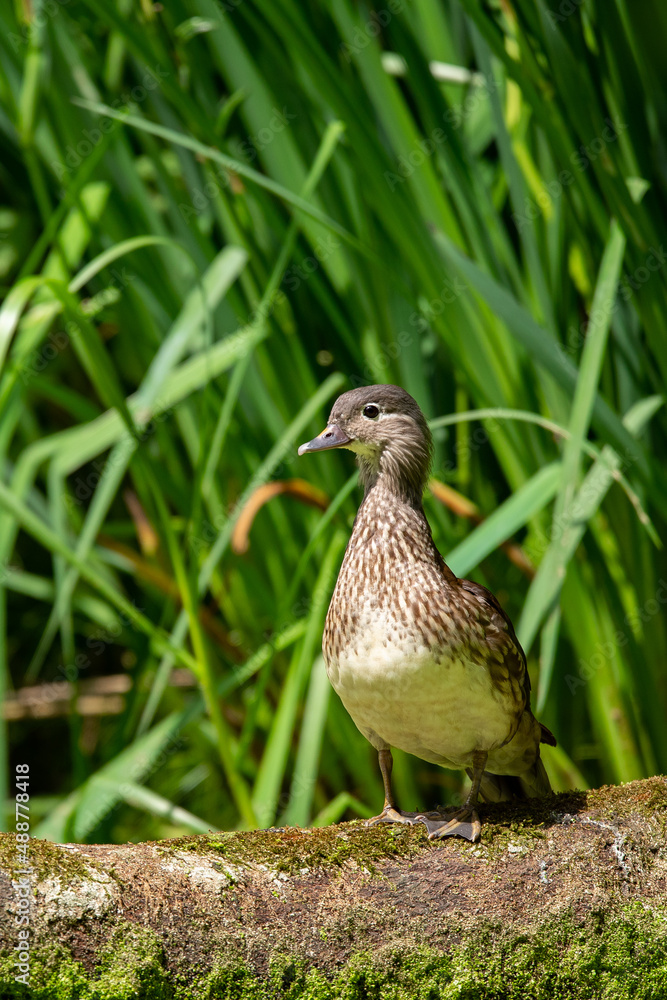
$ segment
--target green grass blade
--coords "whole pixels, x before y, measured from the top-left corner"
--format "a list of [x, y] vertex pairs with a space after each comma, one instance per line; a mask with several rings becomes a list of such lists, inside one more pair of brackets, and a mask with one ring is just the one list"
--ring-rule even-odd
[[456, 576], [465, 576], [503, 542], [526, 524], [554, 498], [560, 482], [561, 472], [561, 463], [552, 463], [539, 471], [522, 487], [502, 504], [462, 542], [447, 554], [447, 561]]
[[289, 803], [280, 819], [280, 823], [286, 825], [307, 826], [310, 818], [314, 791], [319, 769], [321, 744], [331, 688], [326, 672], [323, 657], [318, 657], [313, 664], [308, 691], [306, 697], [299, 741], [291, 782]]

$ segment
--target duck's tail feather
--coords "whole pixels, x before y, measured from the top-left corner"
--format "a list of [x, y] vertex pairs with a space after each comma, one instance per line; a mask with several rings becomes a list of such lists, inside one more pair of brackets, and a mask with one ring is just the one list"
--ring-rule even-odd
[[541, 732], [540, 742], [552, 746], [557, 746], [557, 741], [555, 736], [551, 732], [543, 723], [539, 723]]

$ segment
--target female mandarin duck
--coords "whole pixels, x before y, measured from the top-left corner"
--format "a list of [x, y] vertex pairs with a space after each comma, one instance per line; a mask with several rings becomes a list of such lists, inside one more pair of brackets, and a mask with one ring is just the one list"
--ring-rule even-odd
[[[479, 795], [485, 801], [545, 795], [552, 791], [540, 756], [540, 742], [556, 745], [553, 735], [534, 718], [530, 706], [530, 685], [525, 656], [510, 621], [491, 592], [479, 584], [455, 577], [437, 550], [421, 502], [432, 458], [432, 439], [426, 420], [414, 398], [394, 385], [375, 385], [346, 392], [335, 402], [326, 428], [318, 437], [298, 448], [300, 454], [341, 447], [355, 452], [364, 493], [329, 608], [324, 629], [323, 652], [329, 679], [358, 728], [378, 751], [385, 792], [384, 810], [370, 822], [425, 823], [431, 838], [457, 835], [476, 842], [481, 829], [476, 807]], [[398, 811], [391, 788], [392, 746], [444, 767], [465, 769], [473, 782], [465, 804], [452, 818], [440, 812], [406, 813]]]

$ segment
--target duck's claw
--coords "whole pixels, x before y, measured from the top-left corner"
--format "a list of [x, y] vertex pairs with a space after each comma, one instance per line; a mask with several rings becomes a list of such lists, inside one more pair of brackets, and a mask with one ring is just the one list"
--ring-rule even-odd
[[424, 814], [413, 812], [401, 812], [393, 806], [386, 805], [380, 815], [366, 820], [366, 826], [372, 826], [385, 823], [389, 824], [398, 823], [402, 824], [413, 825], [417, 822], [419, 822]]
[[429, 839], [440, 839], [451, 836], [459, 836], [473, 843], [477, 842], [481, 835], [481, 824], [476, 810], [464, 807], [448, 819], [439, 814], [427, 813], [417, 814], [416, 821], [423, 823], [427, 828]]

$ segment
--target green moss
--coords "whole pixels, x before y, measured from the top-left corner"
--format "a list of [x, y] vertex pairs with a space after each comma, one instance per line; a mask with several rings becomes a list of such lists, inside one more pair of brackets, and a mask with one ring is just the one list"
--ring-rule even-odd
[[110, 940], [100, 951], [94, 972], [90, 975], [86, 974], [83, 965], [74, 959], [68, 949], [56, 942], [51, 945], [31, 948], [30, 969], [30, 988], [16, 982], [13, 959], [5, 955], [0, 960], [0, 998], [29, 998], [33, 1000], [148, 1000], [171, 1000], [174, 994], [165, 969], [162, 947], [155, 933], [134, 923], [124, 922], [116, 927]]
[[494, 860], [507, 852], [514, 853], [529, 853], [547, 837], [546, 830], [543, 824], [535, 825], [513, 822], [506, 826], [501, 826], [490, 824], [483, 825], [480, 843], [477, 853], [481, 852], [487, 860]]
[[[375, 864], [389, 857], [409, 857], [419, 852], [428, 843], [424, 827], [380, 826], [368, 828], [360, 821], [319, 829], [288, 828], [280, 830], [193, 836], [156, 844], [160, 850], [185, 850], [208, 855], [215, 852], [231, 863], [260, 863], [293, 874], [304, 868], [339, 866], [348, 861], [354, 861], [373, 872]], [[512, 842], [532, 847], [563, 814], [581, 814], [594, 810], [607, 819], [635, 814], [667, 821], [667, 778], [657, 777], [621, 786], [611, 786], [588, 792], [577, 791], [550, 795], [543, 799], [484, 805], [480, 809], [483, 845], [502, 851]], [[449, 840], [449, 848], [455, 843], [465, 857], [471, 845]]]
[[425, 948], [411, 949], [389, 948], [355, 954], [331, 980], [298, 958], [276, 953], [271, 959], [269, 977], [263, 982], [242, 968], [221, 968], [210, 974], [204, 989], [177, 991], [174, 1000], [193, 1000], [199, 998], [226, 1000], [631, 1000], [663, 1000], [667, 993], [667, 923], [636, 905], [609, 919], [594, 915], [581, 925], [568, 916], [546, 922], [535, 935], [507, 936], [501, 927], [487, 926], [472, 934], [462, 935], [463, 944], [444, 955]]
[[[77, 852], [65, 849], [49, 841], [31, 837], [28, 846], [27, 858], [29, 866], [34, 870], [32, 877], [42, 879], [54, 876], [70, 878], [88, 878], [91, 868], [104, 872], [103, 867], [92, 859], [84, 858]], [[14, 834], [0, 834], [0, 868], [13, 876], [20, 869], [24, 867], [23, 856], [18, 853]]]
[[423, 851], [428, 840], [424, 826], [366, 827], [357, 821], [330, 827], [313, 829], [287, 828], [270, 832], [262, 831], [185, 837], [156, 845], [162, 851], [191, 851], [209, 856], [213, 853], [233, 864], [264, 864], [278, 871], [294, 874], [305, 868], [338, 867], [347, 862], [352, 862], [373, 872], [376, 864], [390, 857], [409, 857]]
[[140, 996], [144, 1000], [169, 1000], [173, 995], [165, 968], [162, 944], [154, 932], [135, 923], [125, 922], [116, 928], [112, 937], [102, 952], [98, 980], [95, 984], [94, 1000], [129, 1000]]
[[583, 1000], [662, 1000], [667, 994], [667, 920], [636, 903], [611, 917], [593, 913], [581, 924], [568, 915], [546, 921], [537, 931], [518, 935], [506, 932], [501, 926], [484, 924], [474, 933], [453, 925], [448, 930], [459, 943], [444, 954], [428, 948], [390, 947], [355, 954], [331, 978], [299, 957], [276, 951], [270, 958], [268, 975], [261, 980], [239, 960], [219, 960], [212, 970], [187, 981], [182, 976], [169, 976], [164, 967], [161, 944], [153, 933], [134, 924], [122, 923], [103, 950], [94, 972], [88, 977], [61, 945], [34, 950], [31, 966], [31, 990], [14, 983], [10, 960], [0, 962], [0, 997], [44, 1000], [315, 1000]]
[[588, 808], [599, 809], [601, 813], [611, 819], [635, 814], [648, 819], [658, 819], [664, 827], [667, 816], [667, 778], [659, 776], [616, 786], [607, 786], [587, 792]]
[[52, 945], [30, 948], [30, 960], [29, 987], [15, 981], [16, 973], [13, 958], [3, 955], [0, 959], [0, 995], [4, 999], [29, 997], [33, 1000], [75, 1000], [90, 996], [87, 985], [88, 978], [82, 965], [73, 959], [68, 949], [55, 941]]
[[488, 840], [513, 828], [514, 832], [542, 830], [558, 821], [556, 817], [565, 814], [575, 814], [586, 810], [588, 793], [577, 791], [553, 794], [546, 797], [533, 799], [482, 805], [479, 810], [483, 833], [486, 827]]

